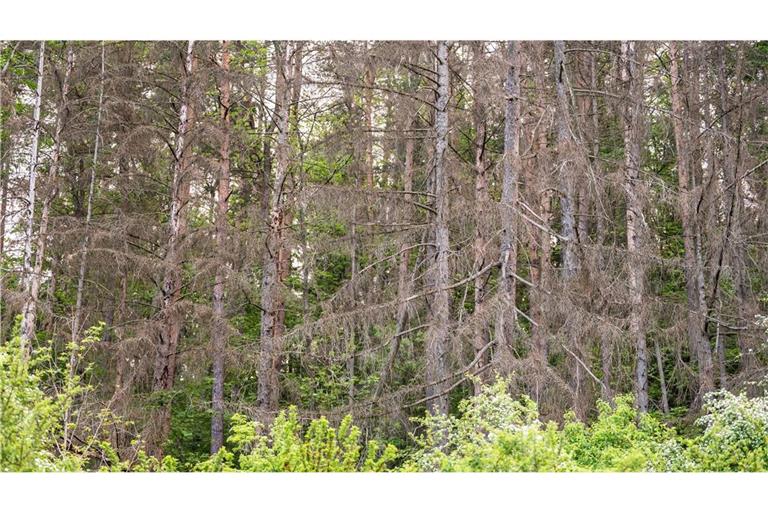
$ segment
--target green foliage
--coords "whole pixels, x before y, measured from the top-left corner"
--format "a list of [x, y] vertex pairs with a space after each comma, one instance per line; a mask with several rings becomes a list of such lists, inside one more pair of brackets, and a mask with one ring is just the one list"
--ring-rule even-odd
[[72, 400], [82, 389], [76, 381], [67, 381], [58, 393], [47, 392], [46, 385], [53, 375], [50, 350], [44, 347], [28, 354], [17, 335], [0, 347], [0, 471], [56, 471], [80, 469], [82, 461], [78, 456], [69, 454], [58, 455], [58, 444], [63, 427], [62, 419]]
[[688, 451], [688, 456], [700, 471], [768, 471], [768, 397], [748, 398], [745, 394], [736, 395], [724, 390], [709, 394], [706, 398], [704, 408], [705, 414], [696, 422], [705, 429], [702, 435], [694, 439]]
[[[674, 432], [650, 415], [637, 413], [633, 406], [633, 398], [629, 395], [617, 397], [615, 407], [605, 402], [599, 403], [599, 416], [590, 426], [576, 420], [572, 413], [566, 415], [564, 427], [560, 430], [555, 422], [544, 423], [540, 421], [536, 404], [527, 396], [515, 401], [506, 391], [506, 381], [499, 380], [479, 395], [462, 402], [459, 417], [440, 415], [417, 420], [424, 428], [424, 432], [415, 439], [418, 447], [406, 463], [404, 469], [414, 471], [625, 471], [670, 470], [668, 460], [675, 455], [683, 457], [683, 448], [675, 439]], [[685, 468], [685, 462], [679, 462], [676, 467]]]
[[603, 401], [598, 402], [598, 416], [595, 422], [588, 426], [577, 420], [573, 414], [566, 415], [566, 423], [562, 432], [567, 449], [580, 468], [591, 471], [627, 471], [666, 470], [664, 452], [672, 449], [668, 443], [674, 443], [674, 432], [652, 416], [638, 413], [633, 406], [633, 396], [623, 395], [616, 398], [614, 407]]
[[115, 449], [106, 441], [101, 441], [95, 444], [100, 457], [99, 472], [173, 472], [178, 471], [179, 467], [178, 460], [172, 456], [167, 455], [160, 460], [153, 456], [148, 455], [144, 450], [138, 447], [140, 441], [134, 440], [132, 444], [136, 449], [133, 456], [129, 459], [121, 459]]
[[233, 415], [231, 432], [228, 443], [234, 447], [232, 453], [223, 448], [209, 459], [197, 465], [196, 469], [203, 471], [230, 471], [235, 470], [257, 472], [330, 472], [385, 471], [396, 456], [396, 449], [390, 444], [382, 449], [376, 441], [360, 442], [361, 430], [353, 425], [351, 416], [346, 416], [335, 430], [325, 417], [312, 420], [306, 430], [301, 426], [296, 408], [294, 407], [280, 413], [274, 421], [268, 433], [262, 434], [263, 426], [239, 414]]
[[493, 385], [486, 387], [481, 394], [463, 401], [459, 406], [460, 416], [430, 415], [416, 421], [422, 425], [424, 432], [414, 439], [418, 448], [409, 458], [404, 467], [405, 471], [563, 471], [576, 469], [568, 454], [563, 448], [557, 427], [554, 423], [544, 424], [540, 421], [536, 404], [527, 396], [515, 401], [506, 391], [507, 383], [498, 379]]

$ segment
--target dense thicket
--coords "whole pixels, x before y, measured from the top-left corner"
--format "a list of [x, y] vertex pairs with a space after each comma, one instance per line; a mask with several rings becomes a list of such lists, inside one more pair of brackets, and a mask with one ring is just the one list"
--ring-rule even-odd
[[[46, 433], [27, 447], [59, 461], [84, 455], [91, 467], [141, 462], [140, 468], [175, 467], [312, 470], [321, 461], [331, 469], [384, 469], [397, 457], [405, 469], [490, 469], [491, 459], [502, 469], [659, 469], [673, 449], [681, 468], [704, 468], [716, 451], [763, 465], [765, 448], [733, 448], [711, 431], [729, 428], [717, 411], [750, 410], [757, 438], [764, 439], [763, 380], [768, 366], [763, 319], [768, 299], [768, 170], [768, 45], [761, 42], [411, 42], [201, 41], [175, 42], [48, 42], [0, 42], [0, 178], [0, 336], [4, 390], [1, 418], [38, 414]], [[632, 451], [608, 460], [596, 452], [603, 427], [640, 412]], [[471, 423], [474, 409], [489, 401], [508, 412], [498, 436]], [[314, 432], [287, 457], [274, 447], [302, 437], [302, 423]], [[680, 444], [671, 428], [694, 429], [699, 440]], [[533, 400], [516, 402], [491, 382], [501, 375], [509, 393]], [[542, 460], [527, 460], [534, 447], [541, 442]], [[704, 407], [710, 419], [694, 423]]]

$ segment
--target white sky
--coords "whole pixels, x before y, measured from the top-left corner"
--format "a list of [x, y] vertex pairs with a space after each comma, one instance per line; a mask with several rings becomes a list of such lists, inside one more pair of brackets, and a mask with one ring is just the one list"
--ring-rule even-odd
[[448, 0], [289, 0], [280, 2], [244, 0], [218, 0], [214, 3], [177, 0], [134, 0], [129, 3], [92, 0], [37, 0], [31, 12], [29, 3], [8, 0], [0, 9], [0, 38], [7, 39], [293, 39], [617, 39], [763, 39], [766, 35], [765, 21], [768, 8], [766, 1], [731, 0], [727, 3], [703, 0], [638, 0], [625, 2], [613, 0], [550, 0], [546, 1], [482, 0], [459, 2]]

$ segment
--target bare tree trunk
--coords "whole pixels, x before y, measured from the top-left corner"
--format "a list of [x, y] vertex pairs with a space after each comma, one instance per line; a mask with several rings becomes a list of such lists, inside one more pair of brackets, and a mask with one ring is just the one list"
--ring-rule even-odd
[[39, 280], [33, 278], [33, 261], [34, 212], [35, 206], [39, 140], [41, 130], [40, 113], [41, 108], [44, 67], [45, 41], [40, 41], [39, 46], [37, 87], [33, 115], [33, 135], [30, 152], [29, 181], [26, 211], [26, 229], [24, 246], [23, 267], [24, 289], [25, 300], [22, 315], [20, 334], [22, 349], [26, 347], [35, 336], [36, 322], [37, 296], [40, 290], [34, 287], [39, 285]]
[[[5, 159], [4, 154], [0, 148], [0, 179], [1, 183], [0, 198], [0, 344], [4, 343], [4, 317], [6, 310], [4, 302], [4, 291], [5, 269], [4, 265], [5, 249], [5, 233], [8, 192], [8, 178], [6, 174]], [[0, 140], [4, 135], [0, 133]]]
[[[194, 113], [191, 104], [191, 82], [194, 59], [194, 41], [188, 41], [181, 82], [179, 119], [174, 150], [174, 161], [172, 166], [171, 201], [167, 248], [164, 260], [164, 276], [161, 292], [160, 323], [157, 341], [153, 377], [153, 392], [166, 392], [172, 389], [175, 379], [177, 350], [183, 321], [181, 306], [183, 281], [181, 269], [182, 247], [187, 231], [187, 205], [190, 195], [191, 172], [189, 135]], [[169, 397], [163, 397], [163, 403], [155, 412], [153, 420], [153, 435], [150, 439], [150, 450], [156, 455], [162, 455], [162, 444], [170, 433], [171, 405]]]
[[[600, 354], [601, 376], [601, 393], [602, 399], [608, 401], [612, 399], [613, 393], [611, 381], [612, 377], [612, 363], [611, 359], [612, 341], [608, 336], [601, 335], [598, 342]], [[603, 248], [605, 244], [605, 217], [598, 190], [593, 204], [596, 212], [595, 233], [595, 240], [598, 248], [595, 258], [598, 268], [604, 268], [605, 260]], [[590, 100], [590, 116], [593, 138], [591, 163], [596, 170], [600, 171], [600, 114], [596, 95], [591, 95]], [[599, 84], [596, 57], [594, 53], [590, 55], [589, 72], [589, 86], [591, 90], [598, 91]]]
[[[536, 287], [530, 291], [530, 314], [535, 323], [532, 327], [533, 349], [535, 355], [541, 364], [546, 365], [548, 358], [548, 343], [546, 293], [550, 282], [552, 249], [550, 232], [543, 230], [537, 230], [532, 237], [531, 243], [533, 256], [532, 277]], [[541, 222], [545, 226], [550, 226], [552, 219], [552, 194], [546, 173], [551, 164], [548, 148], [548, 132], [549, 110], [542, 105], [538, 106], [539, 125], [534, 133], [535, 140], [531, 143], [536, 145], [536, 155], [532, 165], [530, 180], [533, 185], [533, 199], [538, 210]], [[544, 67], [533, 59], [535, 87], [540, 90], [546, 90], [546, 79]], [[541, 42], [534, 50], [535, 59], [543, 50]]]
[[[9, 150], [3, 147], [5, 132], [2, 118], [0, 118], [0, 344], [4, 343], [4, 325], [5, 305], [3, 301], [4, 297], [4, 291], [5, 269], [3, 260], [5, 255], [5, 235], [8, 195], [8, 183], [10, 174], [7, 170], [7, 160], [6, 155], [9, 154]], [[0, 73], [0, 112], [3, 107], [3, 94], [4, 88], [3, 79], [13, 58], [8, 58]], [[12, 140], [8, 137], [9, 142]]]
[[501, 220], [502, 224], [500, 254], [501, 281], [500, 286], [503, 298], [501, 311], [497, 320], [497, 355], [511, 358], [511, 343], [516, 335], [517, 327], [516, 292], [517, 256], [517, 228], [514, 210], [518, 207], [518, 186], [520, 170], [520, 51], [518, 41], [508, 41], [507, 46], [507, 73], [504, 87], [505, 99], [504, 149], [502, 190], [501, 201]]
[[688, 305], [687, 324], [689, 343], [695, 354], [699, 367], [699, 384], [698, 395], [699, 401], [703, 394], [714, 389], [712, 357], [710, 346], [703, 330], [706, 317], [705, 304], [702, 303], [700, 285], [703, 281], [700, 255], [697, 250], [696, 221], [693, 206], [691, 154], [691, 137], [683, 122], [685, 115], [683, 83], [680, 71], [680, 50], [677, 42], [670, 42], [671, 78], [672, 121], [676, 145], [679, 194], [679, 205], [683, 230], [683, 237], [685, 253], [685, 266], [686, 286]]
[[641, 186], [640, 168], [641, 164], [641, 143], [643, 136], [643, 77], [644, 55], [643, 50], [635, 48], [641, 43], [625, 41], [622, 44], [622, 77], [627, 93], [624, 115], [624, 152], [626, 211], [627, 269], [629, 276], [630, 309], [629, 313], [630, 333], [635, 345], [635, 398], [638, 409], [642, 412], [648, 412], [648, 379], [647, 375], [648, 359], [642, 312], [645, 274], [643, 258], [641, 252], [644, 228], [642, 202], [638, 190]]
[[661, 394], [661, 406], [664, 414], [669, 414], [670, 410], [669, 407], [667, 386], [664, 371], [663, 361], [661, 351], [658, 342], [654, 342], [654, 346], [660, 382]]
[[284, 246], [285, 186], [289, 171], [290, 148], [288, 139], [290, 90], [292, 77], [291, 56], [293, 51], [291, 44], [277, 42], [275, 46], [276, 70], [276, 96], [275, 115], [277, 131], [276, 164], [276, 174], [270, 199], [268, 231], [266, 241], [261, 294], [261, 344], [259, 358], [259, 378], [257, 394], [257, 405], [264, 420], [270, 419], [278, 409], [280, 393], [279, 380], [282, 364], [282, 346], [280, 316], [282, 285], [279, 259]]
[[[379, 380], [373, 396], [374, 400], [380, 398], [390, 378], [399, 349], [401, 337], [408, 318], [408, 304], [406, 300], [411, 288], [411, 280], [408, 269], [410, 254], [406, 239], [400, 245], [398, 273], [398, 306], [395, 333], [392, 338], [389, 354], [380, 374]], [[414, 139], [410, 133], [406, 133], [403, 184], [404, 191], [406, 192], [405, 199], [410, 201], [413, 181], [413, 165]]]
[[447, 362], [448, 343], [450, 323], [449, 269], [448, 258], [450, 249], [448, 223], [448, 173], [445, 160], [445, 154], [447, 149], [449, 82], [448, 55], [448, 44], [444, 40], [437, 43], [437, 93], [435, 109], [435, 135], [434, 174], [435, 214], [434, 227], [435, 257], [434, 265], [430, 270], [434, 292], [431, 307], [431, 322], [426, 334], [426, 386], [427, 408], [432, 413], [447, 413], [449, 404], [446, 392]]
[[565, 238], [563, 253], [562, 273], [565, 278], [570, 279], [575, 275], [577, 267], [577, 259], [575, 249], [576, 238], [575, 225], [575, 200], [573, 168], [573, 142], [568, 122], [569, 114], [565, 80], [565, 45], [564, 41], [554, 41], [554, 68], [557, 100], [556, 107], [556, 136], [561, 194], [560, 201], [563, 237]]
[[[743, 119], [743, 81], [738, 79], [734, 100], [737, 104], [731, 108], [728, 101], [729, 95], [725, 73], [726, 67], [725, 50], [721, 49], [721, 58], [718, 74], [718, 88], [721, 101], [722, 129], [724, 134], [723, 163], [725, 182], [728, 187], [726, 195], [726, 225], [721, 250], [721, 262], [726, 252], [731, 263], [740, 322], [751, 322], [755, 314], [751, 310], [746, 276], [746, 265], [747, 257], [742, 232], [742, 220], [743, 200], [739, 172], [742, 157]], [[748, 372], [757, 364], [754, 352], [749, 345], [747, 332], [736, 332], [737, 340], [740, 351], [740, 370]], [[741, 46], [737, 51], [734, 75], [742, 78], [744, 55], [744, 51]], [[730, 114], [731, 110], [736, 110], [736, 114]]]
[[[61, 140], [67, 113], [67, 98], [71, 73], [74, 63], [74, 54], [70, 46], [67, 53], [67, 63], [62, 84], [61, 99], [53, 139], [53, 146], [47, 182], [47, 190], [43, 200], [37, 237], [34, 267], [30, 277], [29, 290], [24, 308], [24, 312], [29, 314], [29, 325], [33, 330], [29, 332], [30, 340], [34, 335], [34, 326], [36, 322], [37, 306], [40, 287], [42, 282], [43, 268], [48, 237], [48, 229], [51, 205], [58, 192], [58, 173], [60, 165], [61, 149]], [[25, 313], [22, 325], [22, 333], [24, 333], [24, 320], [28, 320]]]
[[[70, 343], [71, 347], [68, 371], [70, 379], [74, 377], [78, 360], [80, 329], [80, 323], [82, 315], [87, 260], [90, 247], [90, 226], [92, 218], [93, 198], [95, 190], [96, 170], [98, 162], [100, 143], [100, 132], [104, 90], [105, 68], [105, 48], [103, 40], [101, 46], [101, 62], [100, 83], [95, 136], [93, 157], [91, 167], [84, 236], [81, 245], [75, 308], [73, 315]], [[69, 447], [68, 429], [70, 410], [68, 407], [65, 413], [63, 438], [65, 449]]]
[[223, 423], [224, 411], [224, 367], [228, 336], [225, 315], [225, 300], [226, 258], [228, 231], [227, 217], [229, 208], [230, 184], [230, 102], [231, 85], [229, 73], [230, 67], [229, 41], [223, 41], [217, 62], [220, 73], [218, 83], [221, 138], [220, 145], [220, 157], [215, 224], [215, 240], [218, 260], [214, 280], [212, 303], [213, 315], [211, 331], [213, 371], [211, 434], [211, 453], [215, 455], [223, 445], [224, 439], [224, 427]]
[[[474, 145], [475, 157], [475, 188], [474, 205], [475, 239], [473, 243], [473, 250], [474, 256], [473, 269], [477, 276], [474, 280], [474, 312], [477, 319], [474, 327], [473, 342], [475, 354], [478, 359], [476, 366], [477, 372], [486, 366], [490, 359], [486, 346], [490, 341], [487, 322], [479, 320], [485, 298], [487, 276], [479, 273], [486, 263], [486, 242], [485, 234], [487, 226], [483, 223], [490, 204], [490, 197], [488, 191], [488, 179], [486, 175], [487, 164], [485, 155], [487, 134], [486, 129], [486, 122], [487, 109], [485, 103], [488, 93], [488, 89], [482, 76], [483, 71], [485, 44], [481, 42], [475, 42], [472, 47], [473, 55], [474, 87], [472, 117], [475, 133]], [[481, 373], [474, 382], [474, 394], [480, 394], [484, 380]]]
[[[719, 321], [716, 324], [715, 347], [718, 361], [719, 381], [719, 389], [727, 389], [727, 376], [725, 358], [724, 340], [721, 335], [721, 325]], [[721, 317], [721, 308], [719, 308], [718, 317]]]
[[91, 167], [85, 225], [85, 233], [81, 245], [81, 250], [76, 297], [75, 309], [72, 321], [71, 341], [74, 349], [70, 355], [70, 372], [75, 372], [77, 345], [80, 334], [80, 324], [82, 316], [83, 296], [88, 255], [90, 247], [90, 225], [92, 220], [93, 198], [95, 192], [96, 170], [98, 163], [99, 152], [101, 141], [100, 133], [103, 102], [105, 73], [105, 49], [104, 42], [101, 42], [101, 64], [100, 83], [93, 157]]

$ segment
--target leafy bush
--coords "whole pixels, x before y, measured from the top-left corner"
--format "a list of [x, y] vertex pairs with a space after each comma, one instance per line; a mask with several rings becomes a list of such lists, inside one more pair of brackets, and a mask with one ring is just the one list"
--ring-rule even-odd
[[768, 471], [768, 397], [748, 398], [745, 394], [735, 395], [727, 391], [718, 391], [707, 395], [703, 409], [707, 413], [696, 422], [705, 429], [703, 434], [692, 441], [687, 455], [699, 471]]
[[14, 336], [8, 343], [0, 346], [0, 471], [51, 471], [79, 469], [82, 462], [79, 457], [70, 455], [58, 456], [58, 441], [63, 429], [63, 417], [73, 398], [81, 389], [72, 382], [63, 387], [64, 391], [56, 394], [46, 393], [45, 384], [52, 376], [50, 351], [42, 348], [30, 354], [23, 348], [19, 336]]
[[407, 471], [564, 471], [577, 469], [564, 447], [556, 423], [543, 424], [538, 418], [539, 414], [535, 402], [525, 396], [516, 401], [506, 392], [507, 382], [498, 379], [494, 384], [485, 388], [482, 393], [461, 402], [458, 417], [443, 415], [428, 415], [422, 419], [417, 419], [424, 431], [421, 435], [414, 437], [417, 447], [403, 467]]
[[197, 465], [196, 471], [230, 471], [234, 470], [258, 472], [330, 472], [385, 471], [396, 456], [396, 449], [390, 444], [382, 449], [376, 441], [369, 441], [363, 444], [360, 440], [361, 433], [359, 428], [353, 425], [351, 416], [345, 416], [337, 430], [333, 428], [325, 417], [313, 420], [304, 432], [295, 406], [279, 414], [266, 434], [262, 434], [263, 426], [239, 414], [233, 415], [231, 433], [227, 441], [233, 446], [233, 453], [224, 448], [207, 460]]
[[95, 443], [100, 456], [99, 472], [174, 472], [179, 470], [177, 459], [172, 456], [167, 455], [160, 460], [153, 456], [148, 455], [145, 450], [139, 447], [140, 442], [136, 440], [131, 444], [137, 448], [134, 453], [134, 456], [127, 460], [122, 460], [115, 449], [106, 440]]
[[614, 407], [604, 401], [598, 401], [598, 418], [589, 426], [576, 420], [573, 414], [566, 415], [566, 423], [562, 431], [565, 443], [575, 462], [581, 469], [589, 471], [626, 471], [667, 470], [667, 455], [679, 450], [672, 430], [650, 415], [638, 413], [633, 406], [634, 399], [630, 394], [616, 397]]
[[462, 402], [459, 408], [460, 416], [430, 415], [419, 421], [425, 431], [414, 439], [418, 446], [403, 468], [412, 471], [623, 471], [669, 470], [673, 462], [679, 470], [687, 468], [683, 448], [675, 439], [673, 431], [648, 414], [638, 414], [633, 405], [633, 398], [629, 395], [617, 397], [615, 406], [600, 401], [598, 418], [590, 426], [578, 421], [572, 413], [566, 414], [564, 427], [560, 430], [555, 422], [545, 424], [540, 421], [536, 404], [526, 396], [516, 401], [507, 393], [505, 381], [499, 380], [479, 395]]

